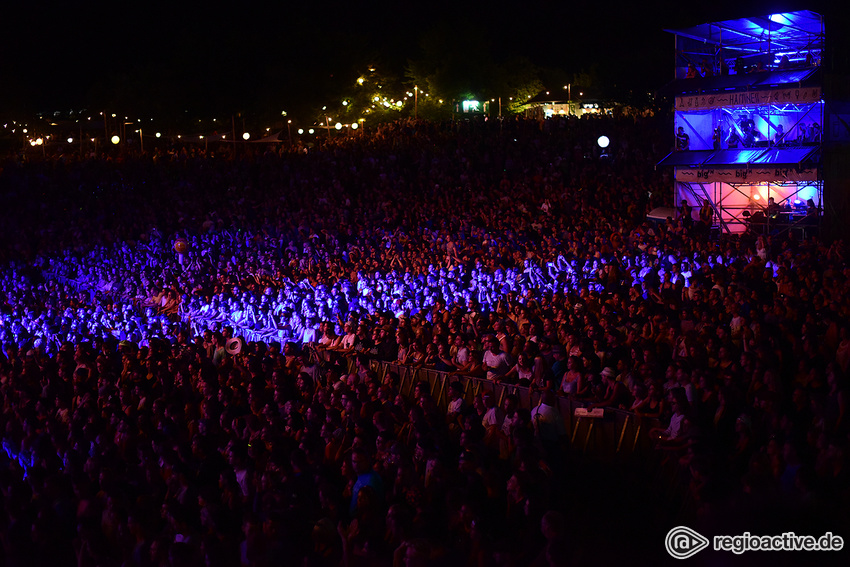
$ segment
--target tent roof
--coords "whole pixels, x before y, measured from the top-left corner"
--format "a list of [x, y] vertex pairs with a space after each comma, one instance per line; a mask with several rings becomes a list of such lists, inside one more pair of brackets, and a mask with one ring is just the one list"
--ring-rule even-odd
[[755, 52], [762, 51], [761, 46], [767, 42], [770, 51], [823, 49], [824, 27], [822, 15], [805, 9], [804, 11], [778, 13], [762, 16], [707, 23], [688, 28], [675, 30], [664, 30], [676, 35], [720, 46]]

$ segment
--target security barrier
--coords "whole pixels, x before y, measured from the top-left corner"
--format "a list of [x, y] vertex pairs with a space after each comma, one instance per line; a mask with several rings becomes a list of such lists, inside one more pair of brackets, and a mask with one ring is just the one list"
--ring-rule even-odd
[[[567, 435], [573, 448], [603, 458], [642, 452], [653, 447], [647, 432], [660, 424], [659, 419], [643, 417], [628, 411], [612, 408], [605, 408], [603, 417], [576, 416], [576, 409], [585, 408], [590, 402], [559, 396], [557, 400], [558, 409], [564, 420]], [[517, 397], [520, 408], [531, 410], [541, 402], [542, 393], [527, 387], [493, 382], [484, 378], [453, 375], [449, 373], [421, 367], [371, 360], [370, 367], [382, 381], [388, 373], [395, 373], [398, 377], [397, 385], [401, 394], [408, 399], [412, 394], [416, 383], [425, 382], [431, 395], [441, 409], [447, 409], [449, 401], [449, 385], [454, 382], [461, 382], [465, 403], [472, 404], [474, 397], [481, 393], [492, 393], [500, 407], [505, 396], [511, 393]], [[349, 369], [353, 371], [355, 362], [353, 357], [348, 357]]]

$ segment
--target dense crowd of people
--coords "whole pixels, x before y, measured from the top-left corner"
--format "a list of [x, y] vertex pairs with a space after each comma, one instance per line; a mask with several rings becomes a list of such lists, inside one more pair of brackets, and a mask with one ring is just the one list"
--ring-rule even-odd
[[[350, 137], [329, 138], [315, 147], [267, 148], [246, 152], [174, 148], [149, 155], [4, 163], [0, 183], [5, 202], [0, 225], [0, 315], [2, 418], [0, 533], [6, 564], [151, 565], [565, 565], [582, 557], [564, 514], [573, 489], [560, 482], [570, 464], [556, 396], [570, 396], [592, 407], [620, 408], [664, 423], [650, 433], [660, 459], [686, 487], [691, 509], [702, 519], [739, 504], [777, 502], [831, 512], [849, 509], [847, 388], [850, 365], [850, 275], [842, 242], [798, 241], [793, 234], [711, 236], [703, 221], [681, 217], [653, 224], [645, 213], [668, 199], [671, 181], [653, 166], [671, 147], [662, 118], [591, 117], [447, 123], [398, 122]], [[451, 376], [447, 408], [422, 384], [401, 396], [398, 374], [375, 372], [373, 360], [437, 369]], [[467, 396], [455, 376], [517, 384], [535, 390], [536, 407], [522, 407], [517, 397]], [[613, 140], [605, 155], [595, 144], [601, 133]]]

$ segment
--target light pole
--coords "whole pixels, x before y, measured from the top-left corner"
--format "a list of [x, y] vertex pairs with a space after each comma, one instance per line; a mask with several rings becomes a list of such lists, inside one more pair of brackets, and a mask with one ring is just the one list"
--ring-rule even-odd
[[415, 102], [414, 111], [414, 120], [418, 119], [418, 86], [415, 85], [414, 90], [414, 98]]
[[291, 123], [291, 118], [287, 123], [288, 132], [289, 142], [291, 146], [292, 144]]

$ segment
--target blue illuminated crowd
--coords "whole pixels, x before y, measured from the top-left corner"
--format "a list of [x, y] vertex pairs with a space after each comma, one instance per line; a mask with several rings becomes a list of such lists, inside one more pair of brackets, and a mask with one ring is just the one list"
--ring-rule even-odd
[[[0, 472], [0, 536], [7, 565], [518, 565], [568, 565], [588, 557], [570, 515], [573, 490], [559, 481], [570, 467], [557, 395], [631, 412], [662, 424], [651, 435], [661, 461], [684, 486], [689, 508], [700, 519], [741, 506], [781, 501], [830, 513], [849, 509], [847, 395], [850, 360], [850, 276], [843, 244], [799, 239], [793, 234], [715, 236], [698, 220], [680, 217], [652, 224], [645, 215], [669, 199], [671, 180], [653, 165], [671, 149], [664, 118], [588, 117], [453, 123], [397, 122], [351, 137], [329, 138], [312, 147], [174, 148], [136, 156], [7, 160], [0, 174], [4, 208], [0, 213], [0, 390], [2, 397]], [[398, 374], [377, 375], [369, 361], [395, 362], [534, 388], [541, 402], [535, 408], [481, 394], [470, 403], [455, 385], [446, 412], [423, 386], [401, 396]], [[605, 154], [594, 142], [603, 133], [613, 141]]]

